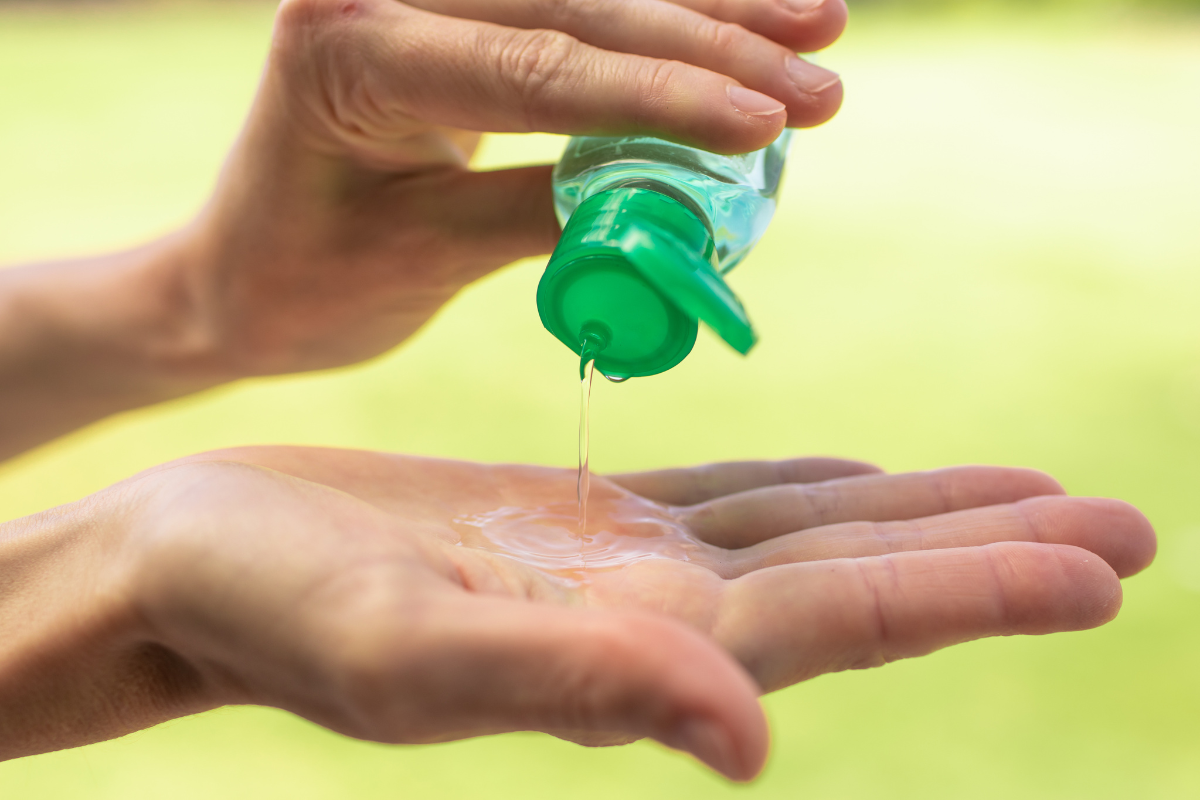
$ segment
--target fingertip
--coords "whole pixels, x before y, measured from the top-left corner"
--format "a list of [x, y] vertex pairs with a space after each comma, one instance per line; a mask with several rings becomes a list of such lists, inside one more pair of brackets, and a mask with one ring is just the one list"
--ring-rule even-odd
[[1131, 555], [1130, 560], [1125, 569], [1119, 573], [1123, 579], [1139, 573], [1146, 569], [1153, 563], [1157, 556], [1158, 544], [1157, 534], [1151, 522], [1138, 509], [1130, 507], [1138, 515], [1134, 525], [1134, 533], [1126, 539], [1130, 547]]
[[728, 110], [727, 115], [728, 125], [707, 127], [697, 133], [706, 140], [705, 149], [722, 154], [736, 154], [754, 151], [767, 146], [779, 136], [787, 125], [788, 113], [786, 105], [772, 97], [737, 84], [728, 84], [725, 88]]
[[1120, 579], [1115, 571], [1106, 561], [1090, 551], [1067, 545], [1058, 545], [1056, 554], [1065, 575], [1072, 594], [1073, 603], [1064, 605], [1064, 611], [1073, 612], [1073, 619], [1064, 619], [1065, 630], [1085, 630], [1101, 626], [1113, 620], [1119, 613], [1123, 599], [1123, 591]]
[[830, 457], [805, 457], [776, 462], [781, 483], [813, 483], [861, 476], [887, 474], [884, 469], [872, 463], [854, 460], [841, 459]]
[[839, 459], [828, 459], [828, 465], [831, 473], [836, 472], [840, 473], [835, 477], [850, 477], [864, 475], [882, 475], [887, 473], [885, 469], [871, 462]]
[[740, 757], [741, 772], [730, 776], [734, 780], [741, 782], [748, 782], [759, 776], [763, 770], [768, 759], [770, 751], [770, 731], [769, 724], [762, 710], [761, 705], [756, 703], [758, 711], [757, 724], [748, 731], [748, 735], [741, 740]]
[[1018, 506], [1035, 531], [1039, 540], [1070, 545], [1098, 555], [1113, 569], [1119, 578], [1126, 578], [1145, 570], [1153, 561], [1157, 552], [1157, 536], [1149, 520], [1135, 507], [1121, 500], [1105, 498], [1076, 498], [1044, 496], [1022, 500]]
[[1026, 468], [1005, 468], [1005, 472], [1007, 477], [1006, 482], [1010, 491], [1020, 498], [1047, 496], [1065, 496], [1067, 492], [1058, 480], [1046, 473], [1038, 470]]
[[748, 731], [742, 731], [740, 735], [724, 725], [712, 719], [701, 716], [690, 716], [681, 720], [663, 740], [668, 747], [690, 753], [703, 763], [732, 781], [749, 782], [760, 774], [765, 763], [767, 752], [767, 731], [764, 719], [758, 736], [746, 735]]
[[796, 128], [812, 128], [825, 124], [838, 114], [844, 101], [844, 85], [839, 79], [838, 81], [809, 96], [809, 101], [802, 106], [790, 108], [786, 126]]
[[[741, 706], [741, 724], [735, 729], [736, 735], [732, 737], [733, 747], [735, 755], [734, 768], [724, 774], [732, 780], [740, 782], [749, 782], [761, 774], [766, 763], [770, 748], [770, 731], [769, 724], [761, 705], [756, 696], [755, 702]], [[756, 695], [758, 689], [755, 683]]]
[[797, 52], [813, 52], [826, 48], [839, 38], [847, 26], [849, 12], [845, 0], [776, 0], [768, 3], [748, 3], [741, 6], [734, 6], [724, 18], [737, 22], [750, 30], [767, 37]]
[[661, 92], [662, 97], [654, 98], [647, 94], [642, 96], [635, 114], [639, 122], [636, 128], [627, 130], [619, 123], [611, 128], [606, 135], [650, 135], [719, 154], [736, 155], [765, 148], [778, 138], [788, 123], [788, 110], [786, 105], [770, 96], [750, 89], [689, 65], [680, 65], [674, 69], [669, 91]]
[[1120, 578], [1126, 578], [1139, 573], [1151, 565], [1157, 554], [1157, 536], [1152, 524], [1138, 508], [1124, 501], [1108, 498], [1075, 498], [1076, 502], [1090, 511], [1095, 520], [1095, 525], [1108, 531], [1107, 542], [1111, 549], [1106, 559]]
[[849, 16], [849, 10], [845, 0], [819, 0], [814, 4], [805, 4], [801, 1], [798, 5], [807, 5], [809, 9], [798, 15], [803, 26], [802, 31], [793, 42], [800, 52], [814, 52], [826, 48], [839, 39], [847, 27]]
[[1017, 502], [1040, 497], [1061, 497], [1067, 493], [1056, 479], [1045, 473], [1033, 469], [985, 466], [967, 466], [937, 470], [934, 474], [940, 476], [954, 508], [964, 508]]
[[1027, 542], [1000, 542], [983, 547], [998, 592], [997, 596], [1006, 635], [1018, 633], [1034, 635], [1084, 630], [1101, 626], [1115, 617], [1121, 605], [1121, 584], [1115, 572], [1104, 559], [1087, 550], [1067, 544], [1042, 544]]
[[675, 712], [660, 731], [650, 735], [667, 746], [688, 752], [729, 779], [741, 782], [751, 780], [761, 772], [769, 749], [769, 726], [758, 699], [759, 687], [729, 653], [702, 634], [673, 621], [640, 614], [619, 615], [623, 630], [638, 646], [642, 657], [657, 663], [658, 683], [664, 699]]

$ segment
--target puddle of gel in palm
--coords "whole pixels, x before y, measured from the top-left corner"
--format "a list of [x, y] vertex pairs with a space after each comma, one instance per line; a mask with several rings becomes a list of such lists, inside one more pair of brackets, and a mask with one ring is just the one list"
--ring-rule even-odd
[[[590, 485], [589, 455], [590, 397], [599, 349], [595, 340], [585, 338], [581, 343], [580, 380], [580, 403], [576, 504], [560, 503], [535, 508], [507, 506], [483, 513], [456, 517], [461, 538], [459, 545], [493, 553], [529, 565], [574, 585], [585, 583], [589, 572], [617, 569], [642, 560], [655, 558], [687, 561], [702, 546], [683, 525], [666, 513], [664, 508], [635, 497], [610, 491], [603, 494], [594, 510], [601, 512], [589, 528], [588, 521]], [[624, 378], [605, 377], [614, 382], [622, 382]]]
[[613, 498], [605, 497], [595, 502], [596, 517], [586, 536], [580, 538], [576, 532], [576, 505], [567, 502], [535, 508], [504, 507], [484, 513], [463, 516], [456, 519], [461, 537], [460, 545], [490, 552], [532, 566], [552, 575], [574, 582], [584, 582], [588, 573], [617, 569], [642, 560], [658, 558], [686, 561], [703, 546], [682, 524], [642, 499], [620, 496]]

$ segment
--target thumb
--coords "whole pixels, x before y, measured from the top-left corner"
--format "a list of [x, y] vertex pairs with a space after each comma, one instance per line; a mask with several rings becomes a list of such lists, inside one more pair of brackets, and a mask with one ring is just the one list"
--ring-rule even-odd
[[[493, 270], [523, 258], [547, 254], [554, 249], [561, 232], [554, 212], [550, 166], [532, 166], [485, 172], [475, 172], [452, 168], [404, 178], [404, 191], [377, 205], [370, 213], [390, 220], [403, 219], [408, 229], [436, 232], [438, 263], [460, 283], [465, 284]], [[397, 241], [398, 248], [407, 243], [411, 253], [412, 242]]]
[[685, 750], [730, 779], [746, 781], [760, 773], [767, 754], [769, 733], [758, 699], [758, 686], [727, 652], [705, 636], [671, 619], [643, 613], [569, 609], [505, 599], [473, 597], [455, 610], [451, 619], [438, 622], [434, 658], [422, 658], [414, 696], [421, 707], [408, 709], [409, 722], [419, 720], [444, 732], [490, 733], [534, 729], [589, 744], [616, 743], [649, 736], [674, 749]]

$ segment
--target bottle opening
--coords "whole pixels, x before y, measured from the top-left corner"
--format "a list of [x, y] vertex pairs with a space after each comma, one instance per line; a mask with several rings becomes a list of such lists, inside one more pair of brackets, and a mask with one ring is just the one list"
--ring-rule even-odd
[[702, 220], [682, 204], [660, 192], [626, 186], [589, 197], [573, 213], [537, 289], [538, 310], [545, 327], [574, 352], [582, 354], [588, 346], [595, 350], [595, 368], [610, 379], [646, 376], [667, 371], [685, 358], [695, 344], [698, 321], [703, 320], [739, 351], [746, 352], [753, 341], [753, 332], [739, 303], [714, 268], [715, 254], [712, 237]]
[[612, 338], [612, 330], [605, 324], [597, 320], [590, 320], [581, 326], [580, 347], [580, 355], [581, 359], [580, 370], [581, 381], [586, 378], [585, 373], [588, 365], [596, 360], [599, 356], [608, 346]]

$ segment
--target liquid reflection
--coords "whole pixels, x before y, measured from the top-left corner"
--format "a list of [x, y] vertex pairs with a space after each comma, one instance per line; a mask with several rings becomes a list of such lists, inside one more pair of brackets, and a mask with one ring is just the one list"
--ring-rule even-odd
[[642, 560], [659, 558], [686, 561], [705, 546], [661, 507], [630, 497], [606, 497], [594, 502], [594, 512], [585, 537], [577, 535], [578, 509], [575, 503], [557, 503], [535, 508], [507, 506], [485, 513], [457, 517], [454, 521], [461, 538], [459, 545], [495, 553], [563, 578], [582, 581], [589, 572], [617, 569]]

